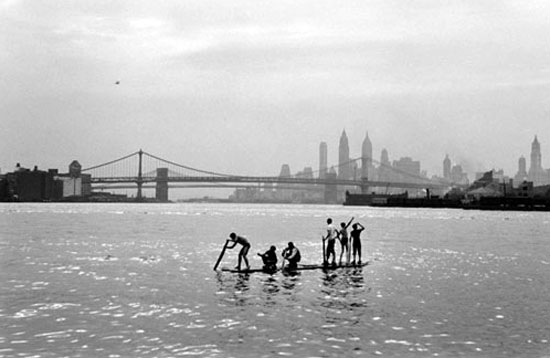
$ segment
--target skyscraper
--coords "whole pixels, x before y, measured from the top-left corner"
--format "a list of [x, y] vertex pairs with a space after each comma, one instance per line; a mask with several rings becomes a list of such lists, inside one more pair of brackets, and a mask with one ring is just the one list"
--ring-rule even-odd
[[536, 135], [533, 142], [532, 141], [531, 150], [531, 160], [529, 172], [535, 172], [541, 169], [542, 169], [541, 160], [541, 155], [540, 144], [538, 141], [538, 139]]
[[339, 147], [339, 159], [338, 168], [339, 166], [338, 175], [338, 179], [351, 179], [352, 176], [351, 169], [349, 153], [349, 148], [348, 139], [346, 133], [344, 129], [340, 138]]
[[421, 165], [420, 161], [415, 161], [409, 157], [402, 157], [398, 160], [394, 160], [392, 166], [394, 168], [394, 172], [392, 174], [392, 178], [397, 181], [408, 182], [416, 182], [421, 175]]
[[534, 139], [531, 146], [531, 157], [530, 155], [531, 161], [530, 166], [528, 174], [528, 180], [533, 182], [534, 186], [540, 185], [544, 185], [546, 182], [546, 176], [544, 171], [542, 167], [542, 160], [540, 144], [536, 135]]
[[443, 162], [443, 178], [449, 180], [450, 180], [451, 176], [451, 162], [447, 154]]
[[290, 168], [288, 164], [283, 164], [281, 168], [281, 170], [279, 176], [285, 178], [289, 178], [291, 177], [291, 173]]
[[389, 158], [388, 152], [384, 147], [381, 152], [381, 156], [379, 170], [379, 175], [378, 180], [383, 181], [390, 181], [391, 175], [391, 164]]
[[527, 175], [526, 166], [526, 161], [525, 157], [521, 156], [518, 161], [518, 171], [526, 176]]
[[[276, 192], [277, 190], [277, 198], [281, 200], [288, 201], [292, 199], [292, 195], [293, 191], [294, 190], [282, 188], [277, 187]], [[289, 178], [291, 177], [291, 173], [290, 168], [288, 164], [283, 164], [281, 168], [281, 170], [279, 176], [283, 178]]]
[[526, 168], [526, 160], [524, 156], [521, 156], [518, 161], [518, 171], [514, 177], [514, 185], [518, 185], [522, 183], [526, 180], [527, 180], [528, 176]]
[[450, 171], [450, 178], [449, 178], [452, 183], [457, 184], [468, 185], [469, 183], [467, 176], [467, 173], [464, 172], [461, 165], [458, 164], [453, 166], [452, 167]]
[[322, 142], [320, 143], [319, 152], [319, 178], [321, 179], [325, 179], [328, 170], [327, 165], [327, 163], [328, 151], [326, 142]]
[[366, 178], [373, 179], [372, 171], [373, 167], [372, 162], [372, 144], [367, 133], [362, 145], [362, 153], [361, 164], [362, 168], [361, 177]]

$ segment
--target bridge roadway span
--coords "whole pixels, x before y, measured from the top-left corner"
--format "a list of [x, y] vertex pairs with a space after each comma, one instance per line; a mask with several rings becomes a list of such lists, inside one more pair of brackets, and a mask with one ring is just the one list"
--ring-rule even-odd
[[141, 180], [137, 177], [100, 177], [91, 179], [92, 184], [113, 184], [132, 183], [137, 184], [141, 182], [141, 184], [161, 182], [174, 183], [261, 183], [284, 184], [334, 185], [343, 186], [353, 186], [360, 187], [364, 186], [371, 187], [389, 187], [419, 189], [444, 189], [450, 186], [446, 184], [429, 182], [421, 183], [391, 182], [360, 180], [349, 180], [337, 179], [333, 180], [300, 178], [272, 177], [232, 176], [190, 176], [172, 177], [157, 179], [157, 177], [147, 177], [143, 176]]

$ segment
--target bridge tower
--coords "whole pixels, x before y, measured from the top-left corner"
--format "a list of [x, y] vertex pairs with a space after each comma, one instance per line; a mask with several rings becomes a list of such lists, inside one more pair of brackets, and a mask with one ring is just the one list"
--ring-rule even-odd
[[156, 173], [156, 200], [160, 202], [168, 202], [168, 168], [157, 168]]
[[143, 183], [142, 166], [142, 160], [143, 152], [141, 148], [138, 153], [139, 158], [138, 173], [137, 182], [136, 180], [137, 188], [137, 201], [142, 201], [142, 187]]
[[[324, 202], [327, 204], [332, 204], [337, 203], [338, 198], [337, 197], [337, 185], [335, 184], [325, 184], [324, 198]], [[327, 180], [331, 180], [336, 181], [337, 177], [336, 173], [332, 168], [331, 171], [326, 174], [325, 179]]]

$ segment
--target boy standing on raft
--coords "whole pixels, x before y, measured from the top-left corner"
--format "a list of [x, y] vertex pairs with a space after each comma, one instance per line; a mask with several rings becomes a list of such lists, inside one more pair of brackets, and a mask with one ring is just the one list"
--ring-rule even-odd
[[233, 242], [232, 246], [227, 246], [227, 248], [231, 249], [233, 248], [238, 244], [242, 245], [242, 248], [239, 253], [238, 258], [238, 264], [236, 268], [236, 269], [240, 271], [241, 266], [241, 262], [243, 259], [246, 265], [246, 269], [244, 270], [249, 270], [250, 268], [248, 260], [246, 256], [251, 246], [249, 242], [246, 238], [236, 235], [234, 232], [229, 235], [230, 239], [229, 241]]
[[336, 263], [335, 262], [336, 253], [335, 255], [335, 242], [337, 238], [338, 240], [339, 232], [333, 224], [331, 218], [327, 218], [327, 233], [323, 240], [323, 241], [327, 241], [326, 256], [324, 259], [326, 264], [330, 261], [330, 257], [332, 254], [332, 263], [333, 267]]
[[340, 224], [341, 228], [339, 232], [340, 241], [341, 245], [341, 251], [340, 255], [339, 264], [342, 265], [342, 257], [345, 253], [346, 263], [349, 264], [350, 262], [350, 243], [348, 239], [348, 234], [347, 229], [350, 225], [354, 219], [354, 217], [352, 217], [346, 225], [345, 221]]
[[357, 262], [360, 266], [361, 262], [361, 242], [360, 238], [361, 232], [365, 229], [364, 226], [359, 223], [354, 223], [352, 226], [352, 230], [350, 234], [353, 253], [353, 258], [352, 265], [354, 265], [355, 264], [356, 254], [358, 255], [358, 262]]

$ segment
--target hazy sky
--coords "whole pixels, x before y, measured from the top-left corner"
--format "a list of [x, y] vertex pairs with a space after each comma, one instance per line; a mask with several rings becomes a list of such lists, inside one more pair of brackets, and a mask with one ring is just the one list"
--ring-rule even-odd
[[367, 130], [372, 141], [376, 160], [385, 147], [392, 161], [406, 155], [420, 161], [429, 174], [441, 174], [445, 154], [470, 172], [503, 168], [509, 176], [515, 174], [520, 154], [529, 160], [530, 144], [536, 134], [542, 145], [543, 167], [550, 167], [550, 2], [546, 0], [476, 0], [240, 1], [148, 1], [0, 0], [0, 167], [3, 173], [13, 170], [16, 161], [27, 167], [58, 168], [63, 172], [74, 158], [87, 168], [142, 149], [153, 154], [182, 164], [218, 172], [255, 175], [277, 175], [283, 162], [289, 164], [293, 174], [307, 166], [318, 167], [319, 142], [328, 142], [329, 164], [337, 162], [338, 141], [343, 128], [348, 134], [351, 157], [358, 157]]

